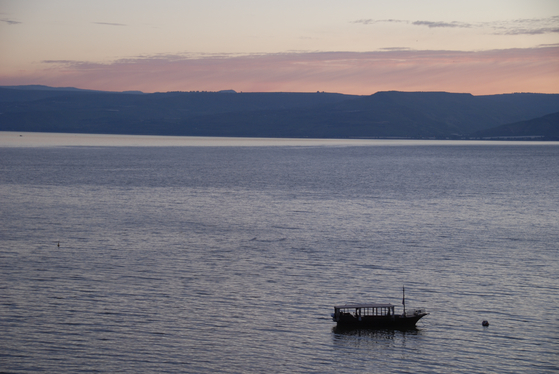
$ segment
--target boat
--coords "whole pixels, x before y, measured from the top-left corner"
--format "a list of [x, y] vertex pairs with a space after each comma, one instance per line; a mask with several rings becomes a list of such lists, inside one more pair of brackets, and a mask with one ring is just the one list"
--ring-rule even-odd
[[403, 290], [404, 294], [402, 301], [404, 309], [402, 314], [395, 314], [395, 305], [389, 304], [370, 303], [358, 304], [360, 303], [334, 306], [334, 312], [331, 316], [336, 323], [338, 328], [362, 328], [385, 329], [411, 329], [415, 328], [416, 324], [420, 319], [429, 314], [423, 308], [406, 311], [405, 306], [405, 290]]

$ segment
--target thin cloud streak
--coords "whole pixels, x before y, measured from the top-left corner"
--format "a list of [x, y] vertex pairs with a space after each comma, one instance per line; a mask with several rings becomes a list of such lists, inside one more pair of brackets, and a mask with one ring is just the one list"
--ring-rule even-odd
[[101, 25], [114, 26], [128, 26], [125, 24], [117, 23], [101, 22], [93, 22], [93, 24]]
[[408, 24], [411, 22], [407, 20], [405, 20], [387, 19], [383, 20], [365, 19], [362, 19], [351, 22], [352, 23], [361, 24], [370, 25], [368, 24], [387, 23], [404, 23]]
[[1, 20], [0, 18], [0, 22], [3, 22], [8, 24], [9, 25], [15, 25], [20, 24], [23, 22], [12, 20], [13, 19], [3, 18]]
[[507, 22], [493, 23], [486, 23], [482, 24], [490, 27], [494, 30], [496, 34], [507, 35], [535, 35], [553, 33], [559, 33], [559, 16], [554, 16], [552, 17], [537, 19], [518, 19]]
[[431, 28], [468, 28], [487, 29], [490, 33], [502, 35], [534, 35], [551, 33], [555, 33], [559, 32], [559, 16], [552, 16], [552, 17], [533, 19], [519, 19], [502, 21], [473, 23], [467, 23], [455, 21], [450, 22], [421, 20], [412, 21], [408, 20], [388, 19], [379, 20], [371, 19], [362, 19], [351, 22], [355, 24], [372, 25], [383, 23], [401, 23], [416, 26], [425, 26]]
[[90, 89], [120, 91], [129, 90], [141, 90], [145, 92], [166, 91], [215, 91], [226, 89], [248, 92], [309, 92], [322, 91], [364, 95], [386, 90], [467, 92], [475, 94], [495, 94], [511, 92], [528, 92], [557, 93], [559, 85], [559, 45], [541, 48], [498, 50], [478, 52], [443, 51], [410, 51], [404, 50], [369, 52], [305, 52], [239, 56], [219, 55], [209, 55], [198, 57], [164, 56], [142, 57], [119, 60], [109, 64], [68, 61], [44, 61], [47, 68], [34, 74], [16, 77], [0, 77], [0, 85], [23, 84], [44, 84], [54, 86], [73, 86]]
[[455, 21], [450, 23], [446, 22], [442, 22], [422, 21], [417, 21], [410, 23], [413, 25], [422, 26], [426, 26], [430, 28], [471, 28], [472, 26], [471, 24], [463, 23]]
[[509, 35], [535, 35], [551, 33], [559, 33], [559, 27], [555, 28], [551, 28], [529, 29], [515, 29], [506, 31], [502, 34]]

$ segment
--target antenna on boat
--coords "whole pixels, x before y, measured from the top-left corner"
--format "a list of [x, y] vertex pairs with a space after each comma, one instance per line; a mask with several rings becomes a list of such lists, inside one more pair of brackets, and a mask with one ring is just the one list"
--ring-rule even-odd
[[405, 306], [405, 286], [403, 286], [403, 296], [402, 301], [403, 307], [403, 311], [404, 317], [406, 313]]

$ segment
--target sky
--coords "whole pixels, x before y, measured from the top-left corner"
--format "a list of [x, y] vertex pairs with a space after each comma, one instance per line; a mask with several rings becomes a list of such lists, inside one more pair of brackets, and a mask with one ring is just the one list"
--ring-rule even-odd
[[195, 0], [0, 0], [0, 86], [33, 84], [113, 91], [139, 90], [145, 92], [235, 90], [239, 92], [313, 92], [320, 91], [364, 95], [386, 90], [467, 92], [478, 95], [518, 92], [559, 93], [559, 0], [551, 0]]

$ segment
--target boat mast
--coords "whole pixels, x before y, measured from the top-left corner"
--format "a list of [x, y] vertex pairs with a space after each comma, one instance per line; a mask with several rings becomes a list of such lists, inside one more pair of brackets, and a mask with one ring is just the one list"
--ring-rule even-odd
[[403, 286], [403, 296], [402, 301], [403, 307], [403, 311], [404, 317], [406, 313], [405, 304], [405, 286]]

